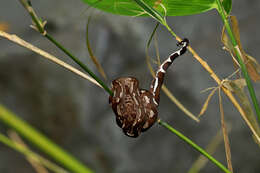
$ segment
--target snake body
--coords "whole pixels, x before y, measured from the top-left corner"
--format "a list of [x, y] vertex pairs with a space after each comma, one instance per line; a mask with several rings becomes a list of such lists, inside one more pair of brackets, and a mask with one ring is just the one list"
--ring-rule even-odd
[[158, 116], [158, 112], [157, 110], [159, 105], [161, 88], [163, 84], [165, 74], [167, 70], [174, 60], [178, 57], [185, 53], [188, 45], [189, 45], [189, 39], [184, 39], [176, 45], [181, 46], [181, 48], [173, 53], [160, 65], [152, 82], [149, 90], [139, 89], [139, 82], [136, 78], [132, 77], [124, 77], [118, 78], [112, 81], [112, 86], [113, 96], [109, 96], [109, 102], [116, 116], [116, 121], [118, 125], [128, 137], [139, 137], [140, 133], [145, 131], [151, 127], [156, 121]]

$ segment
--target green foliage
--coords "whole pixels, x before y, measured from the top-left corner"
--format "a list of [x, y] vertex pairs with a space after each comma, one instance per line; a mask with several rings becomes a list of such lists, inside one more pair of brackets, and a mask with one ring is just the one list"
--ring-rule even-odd
[[27, 123], [21, 119], [16, 115], [10, 111], [0, 104], [0, 121], [4, 123], [16, 131], [22, 136], [29, 141], [39, 149], [55, 160], [69, 170], [76, 173], [92, 173], [92, 171], [84, 165], [71, 155], [58, 146], [45, 136], [39, 132]]
[[224, 8], [224, 9], [228, 15], [231, 11], [232, 7], [232, 0], [223, 0], [222, 4]]
[[[107, 12], [119, 15], [137, 16], [139, 15], [143, 16], [144, 14], [142, 9], [137, 5], [138, 1], [141, 3], [143, 2], [151, 7], [155, 8], [156, 10], [162, 14], [166, 14], [164, 13], [167, 12], [166, 16], [180, 16], [196, 14], [208, 11], [217, 7], [216, 2], [215, 0], [108, 0], [81, 0], [84, 2], [93, 7], [101, 10]], [[232, 1], [230, 0], [223, 0], [223, 5], [227, 13], [231, 12], [231, 7]]]

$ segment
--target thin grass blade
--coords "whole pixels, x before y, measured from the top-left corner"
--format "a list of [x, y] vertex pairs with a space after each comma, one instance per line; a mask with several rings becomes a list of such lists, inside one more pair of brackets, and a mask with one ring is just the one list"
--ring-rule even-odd
[[39, 149], [44, 152], [66, 168], [72, 172], [88, 173], [92, 173], [92, 171], [76, 159], [76, 158], [69, 154], [45, 136], [32, 127], [27, 123], [14, 114], [4, 107], [4, 106], [0, 105], [0, 121], [1, 121], [18, 132], [18, 133], [30, 142]]
[[185, 136], [180, 132], [165, 122], [164, 122], [160, 120], [158, 120], [158, 123], [162, 126], [169, 130], [169, 131], [173, 133], [182, 140], [184, 141], [196, 150], [206, 157], [213, 163], [220, 168], [223, 172], [227, 173], [231, 173], [223, 164], [218, 161], [211, 155], [195, 143], [192, 140]]
[[94, 54], [90, 45], [89, 36], [89, 26], [91, 19], [91, 15], [88, 19], [88, 21], [86, 27], [86, 44], [88, 51], [89, 55], [91, 59], [95, 65], [99, 72], [105, 80], [106, 78], [107, 80], [107, 77], [105, 73], [103, 68]]
[[236, 80], [234, 81], [230, 81], [228, 82], [230, 86], [233, 90], [233, 91], [236, 95], [240, 101], [242, 109], [244, 110], [246, 117], [249, 121], [252, 126], [255, 130], [258, 136], [260, 136], [260, 128], [254, 112], [250, 102], [244, 89], [243, 88], [244, 86], [236, 82]]
[[231, 153], [229, 141], [228, 136], [228, 132], [226, 124], [224, 117], [224, 112], [222, 99], [221, 95], [221, 91], [219, 87], [219, 106], [221, 118], [221, 125], [223, 134], [224, 142], [226, 157], [228, 168], [231, 171], [229, 172], [233, 172], [233, 170], [231, 158]]
[[[222, 133], [222, 132], [220, 129], [215, 136], [211, 139], [208, 145], [207, 145], [205, 149], [206, 151], [207, 152], [212, 155], [216, 152], [219, 146], [223, 140]], [[201, 154], [198, 158], [192, 165], [188, 172], [189, 173], [199, 173], [202, 168], [205, 167], [208, 162], [208, 159], [206, 158], [202, 155]]]
[[208, 107], [209, 102], [214, 94], [216, 92], [217, 88], [214, 88], [210, 93], [207, 98], [203, 105], [201, 110], [198, 116], [199, 117], [201, 117], [206, 111]]

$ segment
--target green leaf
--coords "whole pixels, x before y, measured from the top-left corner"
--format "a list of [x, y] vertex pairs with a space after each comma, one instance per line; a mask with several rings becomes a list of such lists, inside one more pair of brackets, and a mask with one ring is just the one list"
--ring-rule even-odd
[[167, 16], [179, 16], [196, 14], [208, 11], [216, 7], [215, 0], [169, 0], [163, 5], [166, 7], [167, 11]]
[[[166, 16], [177, 16], [190, 15], [205, 12], [210, 10], [217, 7], [216, 6], [215, 0], [143, 0], [146, 4], [155, 9], [162, 14], [165, 14], [165, 9], [166, 11]], [[97, 8], [103, 11], [119, 15], [124, 15], [133, 16], [142, 15], [144, 14], [142, 9], [138, 6], [136, 1], [141, 1], [139, 0], [82, 0], [82, 1], [95, 8]], [[230, 0], [224, 0], [225, 5], [228, 10], [228, 4], [232, 4]]]
[[223, 6], [227, 14], [230, 14], [232, 7], [232, 0], [223, 0], [222, 3]]
[[165, 20], [161, 13], [150, 6], [148, 5], [150, 4], [148, 4], [142, 0], [134, 0], [136, 3], [144, 12], [152, 17], [159, 22], [163, 24], [165, 24]]

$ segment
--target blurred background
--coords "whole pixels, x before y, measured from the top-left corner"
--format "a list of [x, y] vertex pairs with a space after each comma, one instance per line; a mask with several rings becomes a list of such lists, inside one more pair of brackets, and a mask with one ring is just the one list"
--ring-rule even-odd
[[[199, 155], [196, 151], [165, 129], [156, 124], [147, 132], [135, 139], [125, 136], [116, 124], [114, 114], [108, 103], [108, 94], [104, 91], [87, 81], [30, 51], [1, 38], [0, 43], [0, 102], [75, 156], [96, 172], [103, 173], [134, 173], [171, 172], [178, 173], [187, 172]], [[145, 62], [145, 47], [156, 22], [149, 18], [118, 16], [91, 9], [80, 0], [46, 0], [44, 1], [33, 1], [33, 6], [39, 16], [48, 21], [47, 30], [52, 35], [68, 49], [85, 63], [97, 74], [99, 74], [89, 57], [87, 51], [85, 37], [87, 17], [93, 15], [89, 30], [90, 42], [96, 56], [102, 65], [108, 77], [107, 85], [116, 77], [127, 76], [134, 76], [138, 78], [142, 88], [148, 88], [152, 79]], [[220, 78], [227, 78], [234, 70], [233, 63], [229, 54], [222, 49], [221, 36], [222, 22], [216, 11], [210, 11], [205, 13], [191, 16], [177, 17], [168, 17], [168, 23], [179, 36], [189, 38], [191, 45], [210, 65]], [[205, 88], [217, 86], [216, 84], [198, 62], [192, 57], [191, 53], [187, 53], [173, 63], [166, 76], [165, 83], [175, 96], [191, 111], [197, 115], [209, 93], [201, 93]], [[159, 117], [182, 132], [204, 148], [217, 133], [221, 127], [218, 100], [217, 94], [213, 97], [205, 114], [198, 123], [189, 118], [172, 103], [166, 95], [162, 93], [159, 111]], [[232, 129], [229, 135], [234, 172], [245, 173], [260, 173], [260, 151], [258, 146], [253, 142], [250, 131], [238, 112], [223, 93], [225, 119]], [[18, 1], [1, 1], [0, 6], [0, 22], [8, 25], [8, 32], [16, 34], [27, 41], [73, 65], [78, 68], [73, 62], [50, 42], [29, 27], [32, 20]], [[245, 51], [259, 61], [260, 49], [260, 24], [259, 20], [260, 10], [260, 1], [256, 0], [247, 1], [241, 0], [235, 0], [233, 4], [232, 14], [238, 18], [242, 43]], [[35, 171], [22, 155], [0, 143], [0, 173], [30, 173]], [[162, 60], [176, 49], [176, 41], [163, 27], [159, 27], [157, 34], [160, 56]], [[223, 141], [214, 155], [221, 162], [226, 163]], [[209, 162], [200, 172], [220, 172], [219, 168]], [[257, 96], [260, 100], [260, 85], [255, 85]], [[3, 133], [8, 128], [1, 123], [0, 128]], [[150, 51], [151, 56], [155, 56], [154, 46], [152, 45]]]

